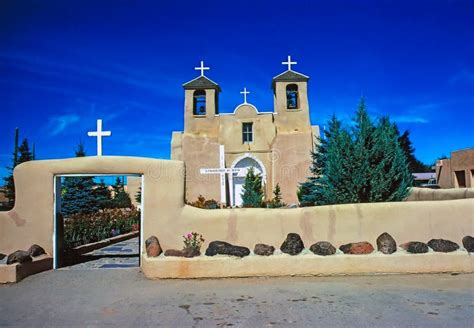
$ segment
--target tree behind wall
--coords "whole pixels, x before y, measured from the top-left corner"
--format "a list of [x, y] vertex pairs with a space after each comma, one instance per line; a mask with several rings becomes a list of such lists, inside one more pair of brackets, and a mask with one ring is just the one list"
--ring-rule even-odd
[[315, 146], [316, 152], [312, 153], [311, 177], [300, 186], [299, 195], [301, 206], [375, 202], [403, 200], [408, 194], [409, 188], [412, 184], [412, 177], [408, 169], [407, 160], [398, 140], [398, 133], [394, 124], [390, 123], [389, 118], [381, 118], [375, 126], [367, 112], [364, 99], [361, 99], [354, 121], [354, 127], [350, 129], [344, 129], [338, 119], [334, 116], [328, 124], [329, 128], [325, 134], [325, 138], [320, 138]]
[[[100, 204], [99, 200], [96, 196], [94, 188], [95, 188], [93, 177], [66, 177], [62, 186], [62, 194], [61, 213], [65, 216], [69, 216], [76, 213], [92, 213], [98, 211], [100, 208]], [[86, 156], [84, 146], [82, 142], [80, 142], [75, 152], [76, 157], [82, 157]]]
[[[399, 136], [398, 140], [403, 151], [407, 159], [409, 167], [409, 171], [412, 173], [416, 173], [431, 172], [433, 171], [430, 165], [425, 164], [416, 158], [415, 153], [414, 155], [415, 150], [410, 139], [408, 129], [403, 134]], [[397, 133], [398, 135], [398, 128]]]
[[9, 210], [14, 207], [15, 199], [15, 189], [13, 172], [15, 167], [20, 164], [34, 159], [32, 154], [29, 148], [28, 139], [23, 139], [22, 143], [19, 147], [19, 130], [17, 127], [15, 130], [14, 147], [12, 159], [12, 166], [7, 167], [10, 173], [7, 177], [4, 178], [5, 183], [4, 187], [5, 195], [8, 200], [5, 208], [0, 209], [1, 210]]
[[245, 180], [243, 188], [243, 192], [241, 195], [243, 203], [242, 206], [249, 208], [257, 208], [262, 206], [263, 199], [264, 195], [262, 185], [262, 178], [260, 174], [255, 174], [254, 168], [252, 166], [248, 171]]
[[132, 204], [131, 199], [129, 195], [125, 190], [124, 186], [124, 182], [119, 178], [121, 177], [117, 177], [116, 180], [115, 184], [113, 187], [114, 191], [114, 195], [112, 200], [111, 201], [111, 207], [114, 208], [128, 208], [132, 207]]

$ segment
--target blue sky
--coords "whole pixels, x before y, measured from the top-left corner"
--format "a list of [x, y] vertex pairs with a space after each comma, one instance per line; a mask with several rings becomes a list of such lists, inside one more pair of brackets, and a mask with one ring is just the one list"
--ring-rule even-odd
[[397, 122], [401, 130], [409, 129], [419, 158], [427, 163], [450, 151], [474, 146], [474, 1], [188, 1], [5, 1], [0, 2], [0, 110], [1, 114], [0, 147], [0, 177], [6, 174], [4, 167], [10, 163], [14, 128], [19, 126], [22, 136], [36, 143], [37, 159], [73, 157], [75, 147], [82, 138], [90, 155], [95, 154], [95, 139], [87, 136], [87, 131], [95, 130], [96, 118], [103, 118], [105, 130], [112, 130], [113, 136], [104, 140], [104, 154], [169, 158], [171, 131], [183, 129], [183, 83], [198, 76], [194, 69], [202, 58], [212, 69], [206, 74], [221, 85], [220, 112], [230, 112], [243, 100], [239, 93], [245, 85], [250, 91], [249, 101], [262, 111], [272, 110], [271, 78], [286, 69], [280, 64], [290, 53], [299, 64], [294, 69], [310, 76], [309, 95], [312, 123], [323, 125], [333, 113], [347, 122], [353, 114], [361, 95], [365, 96], [370, 114], [375, 116], [388, 115]]

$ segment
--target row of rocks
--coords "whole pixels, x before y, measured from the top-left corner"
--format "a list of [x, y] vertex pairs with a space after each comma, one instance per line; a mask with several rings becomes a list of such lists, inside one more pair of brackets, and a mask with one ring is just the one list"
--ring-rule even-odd
[[47, 253], [45, 251], [40, 245], [34, 244], [26, 251], [22, 250], [18, 250], [12, 253], [7, 256], [4, 254], [0, 254], [0, 260], [2, 260], [6, 257], [7, 257], [6, 262], [7, 266], [15, 263], [23, 263], [32, 262], [33, 258]]
[[[427, 244], [417, 241], [410, 241], [399, 246], [410, 253], [427, 253], [430, 247], [434, 252], [452, 252], [461, 248], [456, 243], [449, 240], [441, 239], [432, 239]], [[246, 247], [234, 245], [223, 241], [212, 241], [205, 252], [205, 256], [226, 255], [240, 257], [244, 257], [250, 255], [250, 250]], [[289, 233], [280, 247], [281, 252], [291, 255], [299, 255], [305, 248], [304, 244], [300, 236], [296, 233]], [[369, 254], [374, 252], [374, 246], [366, 241], [345, 244], [340, 246], [339, 250], [346, 254]], [[384, 254], [391, 254], [397, 251], [397, 244], [394, 238], [389, 234], [385, 232], [376, 239], [377, 250]], [[329, 241], [320, 241], [310, 246], [309, 250], [316, 255], [326, 256], [336, 254], [336, 249]], [[157, 238], [154, 235], [145, 242], [148, 257], [160, 256], [162, 251]], [[181, 250], [169, 249], [164, 254], [165, 256], [192, 257], [201, 255], [199, 251], [191, 249], [185, 249]], [[254, 254], [261, 256], [268, 256], [273, 255], [275, 251], [275, 247], [264, 244], [256, 244], [254, 248]], [[465, 248], [469, 252], [474, 252], [474, 238], [471, 236], [465, 236], [462, 241]]]

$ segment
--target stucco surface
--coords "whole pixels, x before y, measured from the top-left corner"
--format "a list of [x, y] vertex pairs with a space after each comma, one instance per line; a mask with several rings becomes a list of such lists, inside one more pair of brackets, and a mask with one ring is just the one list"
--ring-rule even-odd
[[468, 272], [472, 272], [474, 267], [474, 258], [465, 251], [457, 251], [449, 254], [432, 252], [424, 254], [411, 254], [401, 251], [390, 255], [378, 253], [367, 255], [345, 255], [321, 256], [309, 254], [294, 256], [289, 255], [257, 256], [250, 256], [242, 259], [234, 257], [204, 257], [188, 259], [172, 257], [165, 257], [149, 258], [145, 256], [142, 267], [144, 274], [149, 278], [218, 278], [264, 276], [285, 276], [292, 275], [297, 276], [374, 274], [417, 273]]
[[241, 209], [207, 210], [195, 208], [184, 204], [184, 162], [131, 157], [86, 157], [60, 160], [34, 161], [19, 165], [14, 172], [17, 191], [17, 203], [12, 211], [0, 213], [0, 252], [7, 253], [20, 249], [27, 249], [33, 242], [40, 245], [52, 255], [53, 227], [53, 176], [60, 174], [84, 173], [109, 174], [140, 174], [144, 175], [143, 231], [145, 239], [152, 235], [157, 235], [163, 249], [182, 247], [182, 235], [189, 231], [196, 231], [202, 234], [206, 240], [204, 250], [210, 241], [221, 240], [251, 248], [257, 243], [266, 243], [279, 247], [288, 233], [295, 232], [301, 235], [306, 247], [317, 241], [326, 240], [338, 246], [344, 243], [359, 241], [368, 241], [375, 245], [376, 238], [383, 232], [389, 232], [399, 244], [412, 240], [427, 241], [432, 238], [443, 238], [452, 240], [460, 244], [464, 235], [474, 235], [474, 199], [464, 199], [441, 201], [354, 204], [288, 209]]
[[33, 261], [21, 264], [17, 263], [9, 265], [4, 264], [0, 264], [0, 284], [5, 283], [12, 283], [17, 282], [30, 275], [51, 269], [53, 264], [53, 260], [51, 256], [45, 255], [41, 255], [41, 256], [33, 258]]
[[419, 201], [446, 200], [463, 199], [474, 198], [474, 188], [467, 188], [445, 189], [440, 189], [418, 188], [412, 188], [410, 194], [406, 200], [409, 201]]
[[0, 212], [0, 252], [7, 253], [20, 249], [27, 249], [34, 243], [41, 245], [47, 253], [52, 254], [53, 242], [54, 205], [53, 184], [54, 176], [64, 174], [115, 174], [119, 175], [134, 174], [142, 174], [144, 178], [144, 214], [144, 231], [152, 231], [153, 225], [147, 227], [148, 223], [154, 220], [174, 217], [183, 205], [184, 183], [184, 166], [182, 162], [151, 159], [147, 158], [103, 156], [104, 157], [89, 157], [55, 160], [33, 161], [21, 164], [15, 168], [14, 175], [16, 190], [16, 204], [12, 211]]
[[[306, 81], [276, 81], [273, 87], [274, 106], [271, 112], [260, 112], [251, 103], [243, 103], [237, 106], [233, 113], [224, 113], [218, 114], [218, 95], [213, 88], [200, 90], [206, 92], [206, 115], [193, 115], [193, 94], [195, 90], [185, 89], [184, 124], [184, 132], [173, 132], [171, 146], [171, 158], [185, 161], [187, 173], [186, 180], [186, 199], [191, 202], [195, 201], [199, 195], [203, 195], [206, 199], [214, 199], [220, 201], [220, 189], [219, 176], [202, 176], [198, 170], [202, 168], [219, 168], [219, 145], [225, 145], [225, 161], [226, 167], [230, 167], [234, 160], [248, 154], [259, 159], [263, 164], [266, 174], [265, 185], [265, 198], [269, 201], [273, 196], [273, 190], [278, 182], [281, 187], [283, 201], [287, 203], [297, 203], [297, 190], [299, 183], [305, 181], [309, 173], [308, 169], [311, 162], [310, 153], [313, 149], [314, 138], [319, 136], [319, 127], [311, 126], [310, 119], [308, 97], [308, 86]], [[287, 109], [287, 100], [286, 89], [289, 84], [295, 84], [298, 88], [298, 109]], [[253, 123], [253, 142], [243, 142], [242, 131], [242, 123]], [[228, 193], [233, 193], [230, 179], [228, 179]]]

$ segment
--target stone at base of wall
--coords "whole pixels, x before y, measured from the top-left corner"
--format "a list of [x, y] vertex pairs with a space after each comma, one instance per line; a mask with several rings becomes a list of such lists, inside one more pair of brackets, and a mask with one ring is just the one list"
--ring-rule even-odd
[[0, 283], [11, 283], [18, 282], [23, 279], [31, 275], [41, 272], [53, 269], [53, 257], [46, 255], [40, 255], [42, 256], [35, 257], [32, 262], [25, 263], [21, 264], [17, 263], [9, 265], [4, 264], [0, 265]]
[[295, 256], [285, 255], [275, 255], [267, 257], [249, 256], [244, 258], [222, 257], [208, 257], [202, 256], [188, 259], [182, 258], [167, 258], [163, 257], [149, 258], [145, 255], [142, 256], [142, 270], [147, 278], [153, 279], [160, 278], [218, 278], [241, 277], [270, 276], [316, 276], [339, 275], [385, 274], [432, 273], [455, 272], [472, 273], [474, 268], [474, 258], [465, 251], [460, 250], [450, 253], [441, 253], [433, 252], [422, 254], [410, 254], [400, 251], [390, 255], [375, 253], [367, 255], [348, 255], [320, 256], [309, 254]]

